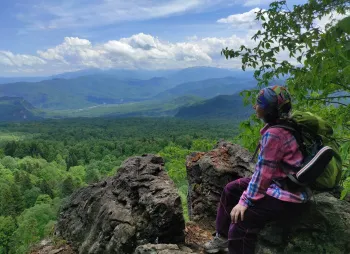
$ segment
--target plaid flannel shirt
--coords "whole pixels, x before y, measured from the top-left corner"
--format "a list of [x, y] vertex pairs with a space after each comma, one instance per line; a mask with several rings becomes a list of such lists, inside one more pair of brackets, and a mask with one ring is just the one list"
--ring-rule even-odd
[[283, 178], [287, 176], [285, 172], [280, 168], [279, 163], [282, 161], [296, 167], [300, 166], [302, 162], [303, 156], [299, 149], [296, 140], [292, 134], [283, 128], [273, 128], [269, 129], [267, 124], [260, 132], [262, 136], [260, 143], [261, 145], [257, 163], [254, 173], [246, 191], [244, 191], [240, 199], [239, 204], [246, 206], [252, 206], [254, 202], [262, 198], [266, 195], [268, 195], [283, 201], [298, 203], [306, 203], [310, 198], [306, 190], [299, 192], [292, 193], [282, 189], [272, 181], [274, 180], [272, 179]]

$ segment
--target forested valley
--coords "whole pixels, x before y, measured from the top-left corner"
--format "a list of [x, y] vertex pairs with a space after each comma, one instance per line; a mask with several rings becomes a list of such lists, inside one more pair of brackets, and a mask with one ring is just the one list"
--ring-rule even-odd
[[177, 186], [183, 203], [183, 207], [186, 211], [187, 181], [185, 163], [187, 155], [194, 151], [206, 151], [211, 150], [219, 139], [233, 140], [238, 130], [238, 123], [231, 120], [212, 121], [200, 120], [185, 120], [169, 118], [138, 118], [116, 119], [93, 118], [89, 119], [78, 119], [51, 120], [23, 123], [9, 123], [0, 125], [1, 153], [0, 166], [0, 253], [26, 253], [32, 244], [43, 238], [52, 234], [59, 207], [74, 190], [115, 174], [121, 162], [131, 156], [152, 153], [161, 155], [166, 161], [166, 170]]

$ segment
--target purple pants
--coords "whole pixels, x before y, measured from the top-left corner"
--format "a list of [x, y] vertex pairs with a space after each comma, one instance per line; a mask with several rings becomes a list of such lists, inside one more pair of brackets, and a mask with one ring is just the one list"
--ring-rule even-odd
[[305, 208], [305, 204], [292, 203], [282, 201], [267, 195], [260, 200], [254, 203], [254, 206], [250, 207], [245, 211], [244, 220], [234, 224], [231, 221], [230, 213], [233, 207], [237, 205], [242, 194], [247, 188], [251, 178], [241, 178], [227, 184], [222, 193], [216, 220], [216, 230], [221, 236], [229, 238], [229, 254], [247, 254], [254, 253], [257, 240], [257, 236], [259, 232], [265, 225], [268, 222], [276, 220], [282, 220], [285, 218], [290, 221], [292, 219], [300, 215]]

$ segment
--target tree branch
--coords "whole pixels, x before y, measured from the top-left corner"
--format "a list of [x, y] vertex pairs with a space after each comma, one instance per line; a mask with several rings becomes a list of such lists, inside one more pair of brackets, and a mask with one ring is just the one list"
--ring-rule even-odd
[[316, 100], [320, 101], [322, 100], [327, 103], [332, 103], [341, 105], [346, 106], [350, 105], [348, 104], [346, 104], [341, 102], [329, 100], [326, 99], [328, 98], [308, 98], [306, 99], [312, 100]]
[[342, 96], [332, 96], [328, 97], [314, 98], [308, 97], [305, 99], [316, 100], [323, 100], [334, 99], [349, 98], [350, 98], [350, 95], [346, 95]]
[[346, 90], [350, 90], [350, 87], [339, 83], [333, 83], [336, 85], [341, 87]]

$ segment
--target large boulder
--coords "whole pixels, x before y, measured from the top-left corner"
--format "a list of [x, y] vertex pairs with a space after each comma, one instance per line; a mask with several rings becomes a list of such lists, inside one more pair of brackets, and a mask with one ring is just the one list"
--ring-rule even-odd
[[125, 161], [115, 176], [104, 181], [81, 189], [74, 193], [66, 204], [61, 209], [56, 229], [56, 234], [69, 241], [78, 253], [92, 253], [96, 254], [103, 253], [133, 253], [137, 246], [152, 243], [184, 243], [184, 230], [185, 226], [180, 197], [175, 185], [164, 170], [164, 162], [162, 158], [154, 155], [145, 155], [137, 157], [132, 157]]
[[[302, 217], [294, 221], [280, 221], [268, 224], [259, 236], [259, 242], [257, 250], [258, 254], [280, 253], [350, 253], [350, 203], [348, 202], [339, 200], [329, 193], [321, 193], [315, 194], [309, 205]], [[189, 186], [188, 202], [190, 219], [214, 233], [217, 208], [222, 190], [227, 183], [240, 177], [246, 177], [252, 174], [254, 166], [250, 161], [252, 155], [245, 149], [237, 145], [222, 141], [218, 143], [213, 150], [206, 153], [200, 152], [194, 153], [187, 157], [186, 163]]]
[[301, 218], [288, 223], [276, 222], [269, 224], [261, 233], [259, 237], [260, 243], [258, 249], [258, 254], [277, 253], [323, 253], [338, 254], [342, 253], [346, 254], [350, 253], [350, 202], [340, 200], [328, 193], [320, 193], [315, 195], [307, 208]]
[[204, 228], [213, 228], [215, 224], [217, 205], [221, 195], [224, 186], [229, 182], [242, 177], [249, 177], [253, 172], [254, 164], [250, 162], [252, 155], [245, 149], [238, 145], [223, 141], [217, 143], [213, 150], [206, 152], [196, 152], [189, 155], [186, 159], [187, 178], [189, 186], [188, 197], [188, 208], [190, 220], [195, 221]]

